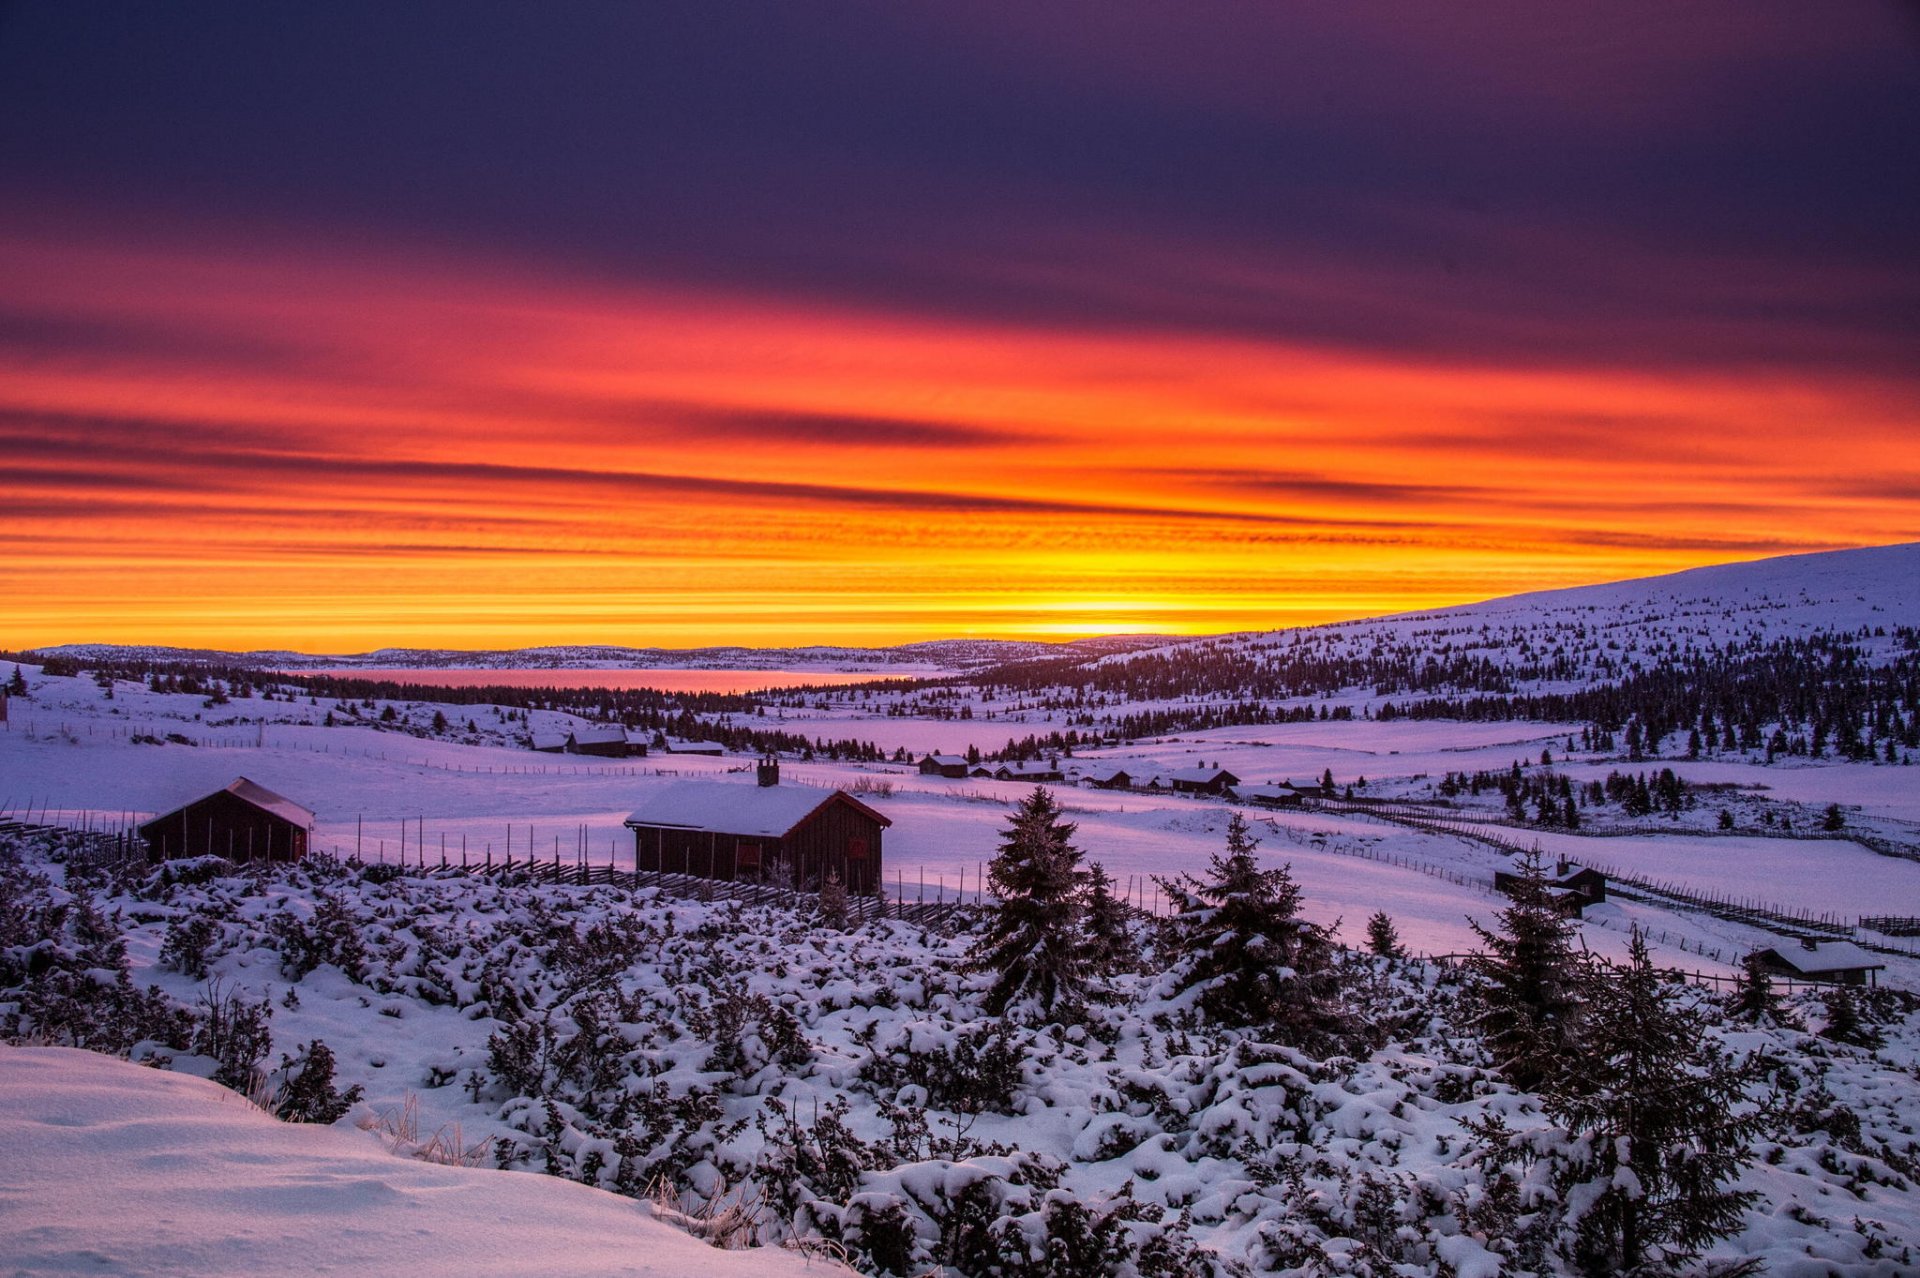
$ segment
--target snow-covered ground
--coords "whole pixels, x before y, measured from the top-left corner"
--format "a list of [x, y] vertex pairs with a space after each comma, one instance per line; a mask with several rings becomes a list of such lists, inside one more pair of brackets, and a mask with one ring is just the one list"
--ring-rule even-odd
[[282, 1123], [230, 1090], [205, 1080], [72, 1048], [0, 1046], [0, 1268], [9, 1274], [226, 1275], [249, 1278], [270, 1274], [544, 1276], [548, 1275], [754, 1278], [845, 1273], [842, 1266], [773, 1249], [722, 1252], [657, 1219], [646, 1204], [571, 1181], [433, 1164], [395, 1156], [373, 1131]]

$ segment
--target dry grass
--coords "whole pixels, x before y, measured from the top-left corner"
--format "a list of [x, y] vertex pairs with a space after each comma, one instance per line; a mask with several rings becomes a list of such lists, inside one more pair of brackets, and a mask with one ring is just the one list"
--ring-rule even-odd
[[758, 1245], [766, 1207], [764, 1197], [757, 1188], [735, 1190], [722, 1179], [713, 1193], [702, 1196], [690, 1190], [678, 1191], [664, 1181], [656, 1181], [647, 1196], [655, 1216], [722, 1250], [742, 1250]]
[[488, 1166], [490, 1161], [491, 1140], [483, 1139], [468, 1145], [460, 1123], [444, 1125], [422, 1142], [420, 1136], [419, 1097], [409, 1090], [400, 1105], [360, 1121], [359, 1128], [379, 1133], [393, 1152], [440, 1165], [469, 1168]]

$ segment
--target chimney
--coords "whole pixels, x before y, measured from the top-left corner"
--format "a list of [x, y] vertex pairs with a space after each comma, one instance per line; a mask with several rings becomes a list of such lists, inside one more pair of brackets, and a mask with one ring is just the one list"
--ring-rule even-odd
[[1817, 950], [1818, 944], [1814, 938], [1810, 937], [1801, 937], [1801, 944], [1802, 948], [1809, 951]]
[[778, 786], [779, 782], [779, 764], [776, 756], [770, 753], [761, 758], [757, 766], [757, 777], [758, 785], [762, 787]]

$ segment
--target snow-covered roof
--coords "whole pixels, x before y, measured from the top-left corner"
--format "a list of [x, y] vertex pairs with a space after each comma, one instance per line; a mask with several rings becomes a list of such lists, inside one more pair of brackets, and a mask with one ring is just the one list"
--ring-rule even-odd
[[1110, 781], [1121, 776], [1132, 776], [1127, 770], [1116, 766], [1101, 766], [1089, 769], [1079, 774], [1082, 779], [1090, 781]]
[[665, 748], [668, 753], [723, 753], [725, 748], [722, 743], [713, 741], [675, 738], [667, 737]]
[[1006, 762], [995, 773], [1005, 773], [1010, 779], [1026, 776], [1059, 776], [1061, 772], [1059, 766], [1042, 761]]
[[1168, 780], [1174, 782], [1210, 782], [1223, 777], [1231, 779], [1235, 775], [1223, 768], [1193, 767], [1173, 771], [1165, 775]]
[[1782, 944], [1759, 952], [1772, 954], [1783, 964], [1805, 974], [1822, 974], [1840, 971], [1884, 968], [1884, 964], [1875, 959], [1871, 953], [1854, 943], [1845, 941], [1822, 941], [1809, 948], [1799, 944]]
[[930, 761], [939, 766], [946, 767], [957, 766], [964, 767], [968, 765], [968, 760], [963, 756], [948, 754], [930, 754], [924, 757], [926, 761]]
[[611, 726], [590, 726], [575, 729], [570, 736], [576, 745], [598, 745], [625, 744], [627, 737], [626, 730], [617, 725]]
[[853, 803], [883, 824], [891, 824], [889, 819], [840, 791], [829, 791], [797, 786], [764, 786], [717, 780], [686, 780], [663, 788], [626, 819], [629, 826], [660, 826], [741, 835], [762, 835], [776, 837], [785, 835], [822, 806], [838, 799]]
[[[244, 777], [238, 777], [219, 792], [229, 793], [262, 810], [303, 828], [310, 828], [316, 819], [314, 812]], [[152, 819], [156, 822], [177, 814], [211, 796], [204, 795]]]
[[630, 728], [625, 730], [625, 738], [628, 744], [651, 745], [654, 738], [653, 733], [637, 728]]
[[543, 732], [538, 731], [530, 733], [530, 745], [533, 750], [551, 750], [564, 748], [568, 739], [567, 734], [559, 732]]
[[1280, 800], [1297, 799], [1301, 792], [1291, 785], [1269, 784], [1241, 784], [1234, 787], [1234, 792], [1241, 798], [1247, 800]]

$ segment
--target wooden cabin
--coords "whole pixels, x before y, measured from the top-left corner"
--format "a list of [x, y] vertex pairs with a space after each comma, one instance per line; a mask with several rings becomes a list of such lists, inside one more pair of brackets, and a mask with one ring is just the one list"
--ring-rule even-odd
[[1302, 797], [1300, 791], [1291, 785], [1271, 784], [1237, 784], [1231, 788], [1231, 797], [1243, 802], [1274, 808], [1297, 808], [1302, 806]]
[[918, 769], [921, 775], [938, 776], [950, 779], [963, 779], [968, 775], [969, 765], [968, 760], [962, 756], [930, 753], [919, 760]]
[[1111, 766], [1098, 766], [1079, 775], [1078, 780], [1090, 787], [1113, 790], [1122, 790], [1130, 788], [1132, 781], [1131, 774], [1122, 768]]
[[[1578, 918], [1587, 907], [1607, 900], [1607, 880], [1603, 873], [1589, 867], [1584, 867], [1563, 858], [1558, 861], [1545, 880], [1546, 891], [1561, 912]], [[1523, 876], [1505, 871], [1495, 871], [1494, 886], [1497, 892], [1510, 895]]]
[[831, 871], [855, 894], [878, 894], [883, 880], [883, 833], [892, 820], [847, 793], [779, 784], [777, 761], [762, 760], [756, 786], [721, 780], [687, 780], [664, 787], [624, 822], [635, 833], [636, 865], [640, 871], [686, 874], [707, 878], [764, 882], [814, 891]]
[[723, 743], [703, 740], [669, 738], [665, 738], [664, 752], [670, 754], [714, 756], [724, 756], [726, 748]]
[[993, 771], [992, 776], [997, 780], [1037, 783], [1053, 782], [1057, 783], [1064, 780], [1064, 774], [1058, 765], [1040, 760], [1001, 763]]
[[1747, 961], [1774, 975], [1800, 980], [1859, 986], [1877, 984], [1877, 972], [1886, 966], [1853, 941], [1801, 939], [1785, 939], [1776, 946], [1757, 950], [1747, 955]]
[[529, 748], [537, 752], [550, 753], [561, 753], [567, 750], [569, 737], [567, 733], [551, 731], [537, 731], [530, 734], [528, 742]]
[[257, 860], [284, 861], [300, 860], [307, 855], [315, 813], [241, 776], [224, 788], [194, 800], [140, 826], [137, 830], [147, 844], [148, 860], [154, 862], [213, 854], [236, 862]]
[[575, 728], [568, 736], [565, 748], [567, 753], [599, 757], [626, 758], [630, 752], [627, 730], [618, 725]]
[[1165, 774], [1165, 784], [1176, 793], [1192, 793], [1218, 796], [1223, 795], [1231, 788], [1240, 784], [1240, 778], [1224, 768], [1197, 767], [1177, 770]]

